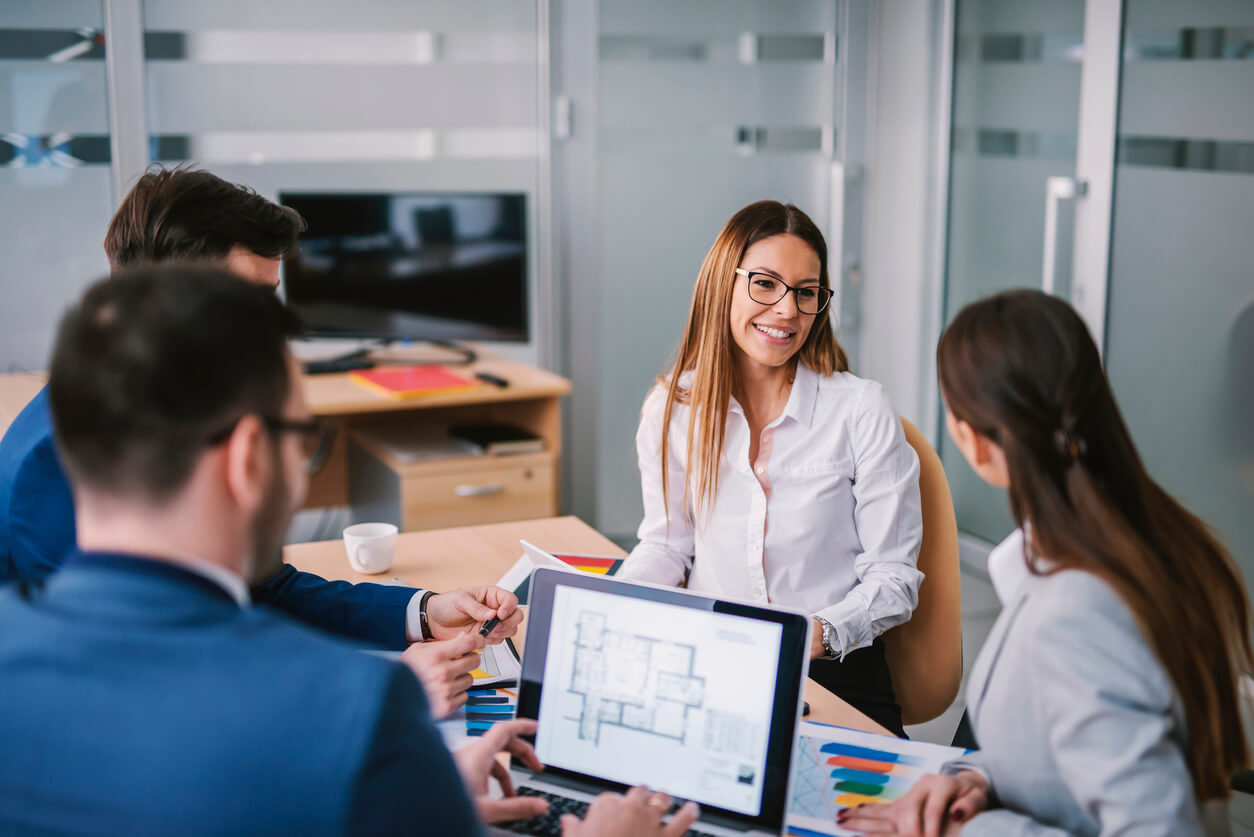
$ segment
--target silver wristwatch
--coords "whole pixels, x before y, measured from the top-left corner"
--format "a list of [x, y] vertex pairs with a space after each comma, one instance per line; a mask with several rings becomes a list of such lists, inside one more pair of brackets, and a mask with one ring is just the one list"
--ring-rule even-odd
[[835, 627], [829, 622], [821, 617], [815, 616], [822, 628], [822, 636], [821, 640], [824, 653], [822, 659], [835, 659], [837, 655], [836, 649], [839, 643], [839, 638]]

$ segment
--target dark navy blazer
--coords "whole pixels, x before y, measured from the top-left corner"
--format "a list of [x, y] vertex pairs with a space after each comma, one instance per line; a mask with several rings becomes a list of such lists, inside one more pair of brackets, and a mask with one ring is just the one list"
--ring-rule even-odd
[[[46, 386], [17, 416], [0, 442], [0, 582], [41, 579], [52, 573], [76, 546], [73, 498], [55, 448]], [[285, 565], [277, 575], [252, 589], [253, 601], [275, 607], [289, 615], [328, 632], [361, 640], [380, 647], [400, 649], [406, 646], [406, 610], [414, 592], [412, 588], [330, 581]]]
[[133, 556], [74, 552], [61, 570], [42, 581], [10, 584], [0, 590], [0, 830], [1, 834], [218, 835], [478, 835], [480, 829], [456, 768], [430, 718], [423, 690], [408, 667], [359, 651], [264, 608], [239, 608], [227, 593], [210, 580], [172, 564]]

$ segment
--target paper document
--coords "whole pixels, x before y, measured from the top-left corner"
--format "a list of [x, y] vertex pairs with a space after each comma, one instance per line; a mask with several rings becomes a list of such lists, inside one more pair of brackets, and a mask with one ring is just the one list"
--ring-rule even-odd
[[519, 540], [525, 552], [495, 585], [514, 593], [518, 598], [520, 604], [526, 604], [531, 573], [537, 568], [551, 568], [569, 572], [586, 572], [614, 576], [623, 563], [623, 558], [579, 555], [555, 555], [539, 548], [525, 540]]
[[792, 792], [787, 815], [788, 834], [797, 835], [854, 835], [836, 825], [836, 816], [842, 809], [858, 805], [890, 802], [900, 797], [923, 775], [940, 772], [943, 765], [964, 755], [964, 749], [901, 739], [812, 722], [803, 721], [799, 726], [797, 746], [794, 751]]
[[487, 646], [479, 652], [481, 659], [479, 667], [471, 672], [476, 688], [497, 685], [517, 686], [521, 673], [520, 659], [512, 641], [508, 639], [504, 642]]

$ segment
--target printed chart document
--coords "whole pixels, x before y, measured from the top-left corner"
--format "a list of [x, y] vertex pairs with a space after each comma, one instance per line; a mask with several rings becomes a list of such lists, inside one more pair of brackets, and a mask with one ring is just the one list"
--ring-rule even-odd
[[517, 597], [520, 604], [527, 604], [531, 572], [538, 568], [550, 568], [565, 571], [579, 571], [612, 576], [616, 574], [625, 559], [599, 556], [575, 555], [555, 555], [539, 548], [525, 540], [519, 540], [525, 551], [495, 585], [501, 588], [513, 592]]
[[782, 626], [701, 610], [681, 608], [574, 587], [559, 587], [555, 592], [535, 748], [542, 762], [632, 785], [644, 783], [678, 797], [696, 799], [750, 815], [759, 814]]
[[854, 835], [836, 825], [836, 815], [845, 807], [890, 802], [900, 797], [923, 775], [940, 772], [943, 765], [964, 755], [964, 749], [901, 739], [812, 722], [803, 721], [799, 726], [797, 746], [794, 751], [792, 793], [787, 816], [788, 833], [794, 835]]
[[512, 640], [506, 638], [505, 642], [485, 646], [479, 653], [481, 658], [479, 666], [471, 672], [475, 687], [484, 687], [494, 685], [517, 687], [521, 674], [520, 659]]

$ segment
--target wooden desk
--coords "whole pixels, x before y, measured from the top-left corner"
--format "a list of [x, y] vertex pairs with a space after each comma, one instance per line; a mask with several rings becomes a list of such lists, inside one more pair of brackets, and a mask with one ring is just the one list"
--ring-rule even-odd
[[[392, 568], [388, 573], [372, 576], [355, 573], [349, 565], [341, 540], [292, 545], [285, 548], [284, 559], [299, 569], [329, 578], [358, 582], [398, 578], [410, 585], [441, 591], [466, 586], [495, 583], [522, 553], [518, 539], [523, 538], [551, 551], [622, 557], [625, 553], [609, 540], [575, 517], [563, 517], [406, 533], [400, 534]], [[806, 681], [805, 698], [812, 710], [807, 719], [888, 735], [886, 730], [837, 697], [811, 681]]]
[[[305, 507], [346, 506], [375, 487], [363, 479], [357, 497], [350, 496], [350, 441], [353, 431], [400, 423], [409, 425], [499, 422], [522, 426], [545, 440], [544, 452], [511, 457], [462, 457], [405, 465], [376, 448], [361, 444], [353, 453], [354, 462], [365, 462], [365, 469], [393, 476], [401, 513], [399, 522], [405, 530], [459, 522], [508, 520], [557, 514], [559, 507], [562, 434], [560, 399], [570, 392], [570, 381], [556, 374], [491, 354], [475, 347], [480, 359], [472, 366], [451, 368], [467, 378], [484, 371], [510, 382], [504, 389], [485, 383], [468, 390], [403, 400], [376, 393], [353, 382], [348, 374], [304, 376], [305, 394], [312, 413], [335, 420], [340, 430], [326, 464], [311, 480]], [[47, 372], [0, 374], [0, 435], [47, 380]], [[433, 352], [415, 348], [429, 358]]]

